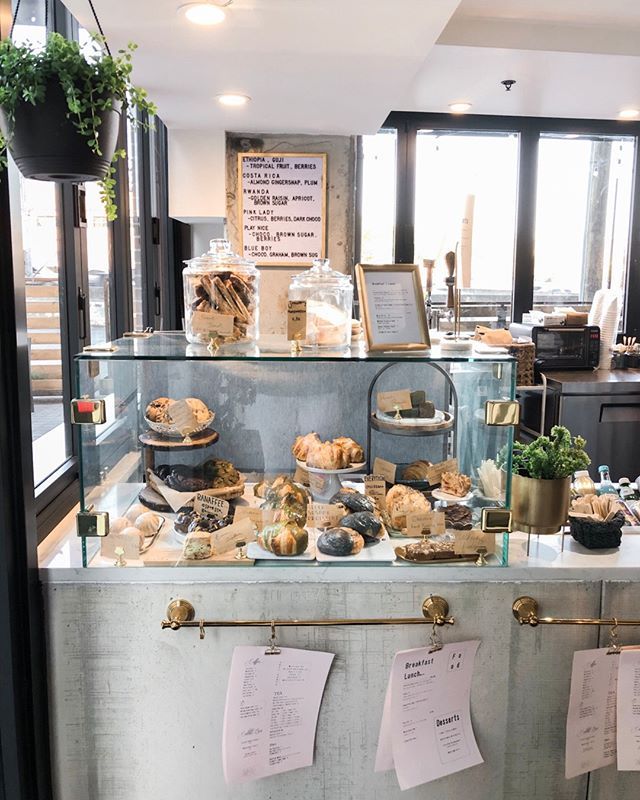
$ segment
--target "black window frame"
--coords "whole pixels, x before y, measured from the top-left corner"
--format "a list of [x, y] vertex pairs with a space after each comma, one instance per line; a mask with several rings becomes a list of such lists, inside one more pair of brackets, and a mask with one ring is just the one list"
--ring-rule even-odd
[[[422, 129], [452, 131], [516, 133], [519, 137], [518, 180], [513, 280], [511, 303], [511, 318], [516, 320], [533, 306], [534, 266], [538, 149], [540, 135], [551, 133], [570, 135], [623, 136], [635, 138], [632, 199], [623, 328], [627, 335], [640, 335], [640, 170], [638, 164], [640, 140], [640, 121], [513, 116], [481, 115], [393, 111], [387, 118], [380, 129], [395, 129], [397, 134], [396, 167], [396, 206], [394, 256], [396, 263], [412, 263], [414, 258], [414, 225], [417, 133]], [[362, 221], [362, 148], [358, 147], [357, 185], [356, 252], [359, 256]]]

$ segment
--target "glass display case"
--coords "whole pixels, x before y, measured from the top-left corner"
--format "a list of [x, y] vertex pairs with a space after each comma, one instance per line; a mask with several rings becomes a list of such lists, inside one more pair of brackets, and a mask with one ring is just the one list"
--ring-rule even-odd
[[508, 564], [508, 516], [515, 388], [515, 360], [505, 355], [442, 356], [435, 347], [428, 354], [367, 353], [360, 343], [345, 351], [292, 351], [286, 340], [264, 343], [241, 355], [187, 342], [184, 334], [172, 332], [119, 340], [102, 349], [86, 351], [76, 357], [77, 393], [73, 408], [80, 439], [81, 509], [77, 519], [85, 566], [308, 565], [326, 564], [423, 568], [443, 564]]

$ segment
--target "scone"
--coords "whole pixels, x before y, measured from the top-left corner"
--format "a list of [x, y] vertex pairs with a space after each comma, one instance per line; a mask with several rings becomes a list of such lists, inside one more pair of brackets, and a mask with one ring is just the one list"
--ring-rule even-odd
[[292, 447], [292, 452], [295, 458], [301, 461], [306, 461], [309, 448], [313, 445], [320, 444], [321, 440], [319, 436], [316, 432], [312, 432], [305, 435], [297, 436]]
[[443, 472], [441, 479], [441, 491], [454, 496], [463, 497], [468, 493], [471, 487], [471, 481], [469, 477], [461, 473], [453, 472]]
[[431, 505], [424, 495], [412, 488], [399, 484], [394, 486], [386, 493], [386, 508], [393, 525], [398, 529], [403, 529], [407, 527], [407, 514], [427, 512], [431, 510]]
[[167, 408], [173, 401], [172, 399], [165, 397], [160, 397], [149, 403], [146, 409], [145, 414], [146, 418], [152, 422], [159, 423], [167, 423]]
[[332, 442], [325, 442], [312, 445], [308, 450], [306, 463], [308, 467], [329, 470], [335, 470], [347, 468], [350, 462], [346, 452], [338, 445]]
[[203, 423], [209, 420], [211, 416], [211, 412], [204, 402], [196, 398], [187, 398], [186, 402], [193, 413], [196, 420], [199, 424]]
[[348, 437], [339, 437], [333, 440], [333, 443], [341, 447], [345, 452], [349, 461], [349, 464], [358, 464], [364, 462], [364, 449], [355, 441]]

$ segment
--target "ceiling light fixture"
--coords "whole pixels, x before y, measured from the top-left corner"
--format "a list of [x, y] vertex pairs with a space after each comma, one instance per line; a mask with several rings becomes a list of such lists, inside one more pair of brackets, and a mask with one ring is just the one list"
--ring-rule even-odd
[[197, 25], [209, 26], [218, 24], [225, 20], [225, 13], [223, 8], [231, 4], [231, 0], [227, 2], [218, 3], [214, 2], [197, 2], [181, 5], [178, 9], [178, 13], [183, 15], [190, 22]]
[[452, 113], [465, 113], [471, 109], [472, 104], [467, 102], [457, 102], [449, 104], [449, 108]]
[[625, 108], [620, 111], [618, 115], [619, 119], [637, 119], [640, 115], [640, 110], [635, 108]]
[[251, 99], [248, 95], [237, 93], [225, 93], [216, 96], [219, 103], [224, 106], [235, 107], [246, 105]]

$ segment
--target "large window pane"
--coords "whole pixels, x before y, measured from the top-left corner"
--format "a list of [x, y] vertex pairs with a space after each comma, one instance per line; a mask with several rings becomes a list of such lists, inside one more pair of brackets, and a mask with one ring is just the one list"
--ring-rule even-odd
[[91, 343], [96, 344], [111, 340], [111, 309], [112, 275], [111, 229], [106, 217], [106, 213], [100, 195], [100, 188], [97, 182], [85, 183], [87, 256], [90, 308]]
[[549, 310], [558, 305], [570, 305], [587, 310], [596, 291], [601, 288], [615, 288], [623, 298], [627, 270], [634, 160], [634, 138], [542, 134], [539, 145], [538, 180], [536, 215], [534, 300], [535, 306]]
[[394, 242], [396, 203], [396, 154], [397, 134], [395, 130], [383, 130], [377, 134], [362, 137], [363, 174], [362, 186], [361, 249], [360, 259], [362, 263], [374, 263], [383, 264], [394, 263]]
[[503, 325], [510, 320], [514, 261], [518, 160], [518, 138], [516, 134], [420, 130], [416, 137], [415, 249], [414, 260], [421, 265], [424, 259], [435, 259], [432, 300], [434, 305], [446, 303], [447, 295], [445, 284], [447, 273], [444, 256], [449, 251], [457, 251], [457, 286], [462, 289], [463, 311], [463, 328], [471, 329], [478, 323]]
[[129, 228], [131, 263], [132, 298], [134, 330], [144, 330], [143, 272], [142, 267], [142, 238], [140, 190], [141, 175], [140, 154], [140, 130], [127, 120], [127, 149], [129, 208]]

